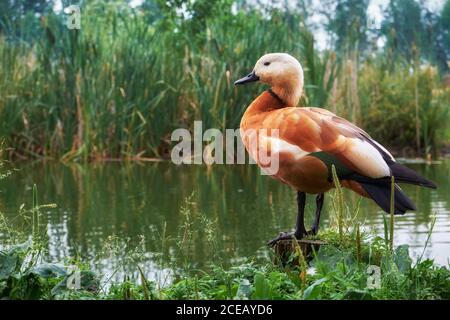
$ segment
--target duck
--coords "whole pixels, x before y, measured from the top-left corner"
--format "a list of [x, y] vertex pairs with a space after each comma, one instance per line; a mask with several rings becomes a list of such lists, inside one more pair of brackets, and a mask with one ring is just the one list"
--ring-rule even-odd
[[[261, 169], [267, 168], [267, 161], [263, 161], [259, 155], [261, 150], [265, 150], [271, 159], [278, 159], [277, 171], [269, 175], [297, 191], [297, 217], [294, 231], [282, 232], [268, 244], [273, 245], [282, 240], [301, 239], [309, 235], [317, 235], [326, 192], [335, 188], [332, 171], [333, 166], [341, 186], [372, 200], [386, 213], [390, 213], [391, 183], [392, 176], [395, 182], [394, 197], [394, 214], [404, 214], [408, 211], [416, 211], [416, 206], [398, 185], [403, 183], [436, 189], [436, 184], [396, 161], [392, 154], [366, 132], [351, 122], [323, 108], [297, 106], [303, 94], [304, 74], [302, 66], [296, 58], [287, 53], [270, 53], [262, 56], [248, 75], [236, 81], [234, 85], [243, 85], [255, 82], [266, 84], [270, 87], [261, 93], [244, 111], [240, 124], [240, 135], [246, 150]], [[316, 201], [314, 222], [310, 230], [306, 230], [304, 218], [307, 193], [315, 195]], [[258, 138], [254, 139], [255, 131]]]

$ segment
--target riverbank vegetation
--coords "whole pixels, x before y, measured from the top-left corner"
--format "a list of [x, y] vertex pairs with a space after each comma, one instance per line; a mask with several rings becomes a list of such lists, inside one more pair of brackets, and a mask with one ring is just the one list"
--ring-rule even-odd
[[[29, 243], [11, 247], [0, 252], [0, 297], [8, 299], [123, 299], [127, 300], [180, 299], [303, 299], [307, 300], [318, 299], [450, 299], [450, 270], [446, 267], [435, 265], [432, 260], [426, 259], [413, 262], [409, 255], [407, 245], [397, 247], [393, 254], [387, 254], [383, 239], [378, 239], [361, 247], [363, 255], [359, 260], [354, 249], [329, 245], [322, 248], [310, 264], [314, 267], [315, 273], [308, 273], [300, 269], [283, 269], [270, 264], [245, 263], [226, 269], [218, 266], [214, 266], [198, 275], [182, 276], [169, 285], [162, 287], [142, 276], [139, 282], [126, 279], [120, 283], [113, 283], [105, 289], [101, 284], [100, 276], [80, 264], [79, 271], [71, 265], [44, 263], [37, 263], [37, 252]], [[75, 272], [79, 272], [80, 278], [79, 287], [75, 287]], [[375, 278], [377, 274], [376, 265], [381, 265], [379, 281]]]
[[[352, 5], [350, 1], [331, 2], [336, 14], [328, 17], [322, 26], [333, 39], [327, 47], [318, 50], [314, 39], [315, 27], [309, 21], [314, 12], [302, 0], [293, 8], [280, 8], [268, 3], [266, 7], [256, 7], [241, 1], [184, 1], [182, 13], [172, 1], [145, 1], [142, 6], [132, 9], [126, 1], [87, 1], [82, 3], [82, 25], [80, 30], [70, 30], [64, 25], [66, 17], [42, 6], [4, 9], [13, 12], [7, 17], [1, 15], [0, 42], [0, 134], [10, 148], [5, 156], [16, 159], [47, 158], [66, 161], [81, 160], [138, 159], [168, 156], [171, 144], [170, 135], [173, 129], [181, 127], [192, 129], [194, 120], [202, 120], [204, 128], [237, 128], [244, 109], [262, 88], [254, 85], [247, 90], [235, 90], [233, 81], [249, 71], [258, 57], [265, 52], [286, 51], [299, 58], [304, 65], [306, 90], [301, 104], [307, 106], [323, 106], [359, 124], [381, 142], [406, 154], [436, 154], [450, 138], [446, 124], [449, 119], [450, 91], [448, 80], [450, 1], [440, 11], [433, 14], [414, 0], [392, 1], [384, 13], [385, 20], [382, 26], [371, 28], [366, 14], [368, 1], [356, 1], [359, 5]], [[387, 43], [381, 48], [375, 44], [381, 39]], [[403, 15], [417, 18], [402, 19]], [[414, 21], [413, 27], [405, 27]]]
[[[319, 233], [318, 238], [326, 243], [310, 257], [306, 257], [297, 249], [285, 264], [278, 263], [269, 249], [269, 256], [251, 258], [225, 266], [218, 263], [219, 259], [213, 259], [207, 268], [197, 269], [191, 255], [194, 235], [192, 225], [202, 224], [205, 247], [215, 248], [217, 240], [214, 225], [201, 216], [194, 215], [192, 211], [195, 206], [189, 196], [180, 210], [182, 221], [179, 228], [179, 237], [170, 240], [162, 234], [160, 238], [163, 254], [166, 241], [174, 241], [178, 244], [176, 255], [181, 261], [170, 276], [162, 281], [148, 279], [144, 271], [145, 255], [136, 248], [127, 247], [121, 239], [108, 239], [108, 253], [119, 255], [122, 266], [114, 267], [115, 272], [127, 264], [122, 281], [111, 281], [114, 274], [99, 274], [81, 257], [67, 257], [62, 261], [49, 261], [41, 231], [40, 217], [45, 211], [54, 208], [55, 204], [40, 204], [36, 186], [32, 192], [32, 202], [30, 206], [22, 205], [17, 215], [25, 224], [16, 229], [17, 220], [13, 223], [0, 213], [0, 232], [2, 236], [0, 246], [0, 299], [137, 299], [141, 300], [162, 299], [313, 299], [450, 299], [450, 267], [437, 265], [432, 259], [423, 258], [429, 242], [425, 241], [422, 254], [412, 258], [407, 245], [394, 246], [395, 226], [394, 215], [386, 216], [384, 223], [384, 236], [380, 237], [363, 230], [358, 222], [359, 204], [352, 211], [346, 204], [344, 196], [338, 184], [333, 197], [334, 212], [329, 228]], [[434, 221], [429, 227], [429, 236], [433, 231]]]
[[[135, 267], [141, 276], [137, 279], [125, 278], [123, 282], [103, 283], [107, 275], [100, 275], [90, 270], [87, 264], [75, 259], [68, 259], [60, 263], [47, 263], [43, 257], [43, 249], [36, 240], [13, 245], [3, 246], [0, 252], [0, 298], [7, 299], [137, 299], [141, 300], [160, 299], [320, 299], [450, 299], [450, 268], [437, 265], [431, 260], [420, 257], [415, 261], [410, 257], [407, 245], [397, 246], [394, 250], [390, 249], [389, 242], [380, 237], [369, 238], [355, 229], [341, 237], [337, 231], [330, 230], [320, 234], [321, 239], [327, 241], [327, 245], [323, 245], [308, 265], [303, 261], [293, 267], [283, 267], [269, 262], [263, 263], [250, 260], [245, 263], [226, 268], [212, 264], [208, 270], [178, 274], [171, 283], [163, 286], [154, 281], [148, 281], [137, 263]], [[77, 286], [77, 273], [79, 281]]]

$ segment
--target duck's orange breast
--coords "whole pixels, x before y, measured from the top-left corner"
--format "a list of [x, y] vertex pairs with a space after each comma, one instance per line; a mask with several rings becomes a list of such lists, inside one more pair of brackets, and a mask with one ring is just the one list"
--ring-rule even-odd
[[[325, 164], [319, 159], [309, 154], [320, 151], [314, 143], [320, 136], [320, 129], [314, 121], [300, 112], [301, 108], [294, 108], [286, 107], [269, 92], [264, 92], [247, 109], [241, 121], [241, 136], [244, 144], [250, 155], [263, 170], [269, 167], [278, 168], [271, 176], [293, 187], [299, 191], [310, 193], [321, 193], [330, 189], [332, 185], [328, 180], [328, 170]], [[278, 161], [277, 165], [273, 165], [273, 161]]]

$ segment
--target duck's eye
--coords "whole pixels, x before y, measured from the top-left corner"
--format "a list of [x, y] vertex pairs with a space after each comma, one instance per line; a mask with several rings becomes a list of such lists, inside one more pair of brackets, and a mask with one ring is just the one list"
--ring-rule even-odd
[[264, 64], [265, 66], [269, 66], [270, 64], [270, 62], [265, 62]]

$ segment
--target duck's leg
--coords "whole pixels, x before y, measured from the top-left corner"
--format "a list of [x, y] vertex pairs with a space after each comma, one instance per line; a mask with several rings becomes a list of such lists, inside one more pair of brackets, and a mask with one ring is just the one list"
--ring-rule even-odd
[[298, 206], [297, 216], [296, 227], [294, 232], [283, 232], [279, 234], [279, 236], [269, 242], [268, 245], [271, 246], [275, 245], [278, 241], [283, 240], [289, 240], [293, 238], [299, 239], [303, 238], [303, 236], [307, 235], [306, 229], [304, 223], [304, 213], [306, 201], [306, 194], [303, 192], [297, 192], [297, 208]]
[[306, 200], [306, 194], [303, 192], [297, 192], [297, 202], [298, 210], [297, 215], [296, 228], [294, 234], [297, 239], [301, 239], [303, 236], [307, 234], [304, 222], [304, 215]]
[[311, 232], [314, 236], [315, 235], [317, 234], [319, 229], [320, 217], [324, 201], [324, 194], [322, 193], [320, 194], [318, 194], [316, 198], [316, 209], [315, 220], [311, 230]]

